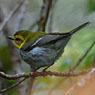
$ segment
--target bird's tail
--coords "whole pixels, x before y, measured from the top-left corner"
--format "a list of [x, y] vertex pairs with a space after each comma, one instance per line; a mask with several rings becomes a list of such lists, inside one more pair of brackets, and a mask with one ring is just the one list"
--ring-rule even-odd
[[83, 28], [89, 24], [90, 24], [90, 22], [86, 22], [82, 24], [75, 28], [69, 32], [70, 35], [74, 34], [74, 33]]

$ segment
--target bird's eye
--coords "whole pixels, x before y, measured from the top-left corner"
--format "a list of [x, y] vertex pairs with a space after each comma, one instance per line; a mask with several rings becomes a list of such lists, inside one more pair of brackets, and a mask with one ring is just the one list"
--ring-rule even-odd
[[18, 41], [21, 39], [17, 38], [14, 40]]

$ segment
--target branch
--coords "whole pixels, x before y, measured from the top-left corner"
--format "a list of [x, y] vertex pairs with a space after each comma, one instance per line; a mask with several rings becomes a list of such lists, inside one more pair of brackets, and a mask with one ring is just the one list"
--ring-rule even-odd
[[23, 73], [14, 75], [10, 75], [3, 73], [5, 72], [0, 72], [0, 77], [11, 80], [19, 79], [20, 78], [24, 78], [19, 80], [21, 81], [18, 81], [9, 87], [1, 90], [0, 93], [3, 93], [17, 86], [21, 83], [27, 78], [32, 76], [32, 77], [36, 78], [34, 77], [43, 76], [53, 76], [66, 77], [74, 77], [87, 74], [87, 73], [91, 71], [95, 71], [95, 69], [93, 68], [79, 72], [72, 72], [74, 73], [70, 72], [53, 72], [49, 71], [45, 72], [35, 72]]
[[57, 2], [57, 0], [52, 0], [52, 5], [50, 10], [50, 14], [48, 24], [48, 32], [51, 33], [52, 33], [52, 29], [53, 31], [52, 27], [53, 29], [53, 22], [54, 18], [53, 20], [54, 16], [54, 12], [55, 6]]
[[31, 77], [45, 76], [53, 76], [66, 77], [75, 77], [80, 75], [84, 75], [91, 71], [93, 69], [87, 69], [89, 70], [85, 70], [78, 72], [55, 72], [51, 71], [43, 72], [34, 72], [24, 73], [12, 75], [5, 74], [4, 72], [0, 72], [0, 77], [2, 77], [6, 79], [13, 80], [25, 77], [29, 77], [33, 76]]
[[10, 87], [2, 89], [1, 91], [0, 89], [0, 93], [2, 93], [6, 92], [11, 89], [17, 86], [25, 80], [26, 78], [21, 79], [23, 80], [18, 81], [10, 86]]
[[9, 14], [3, 21], [0, 27], [0, 33], [4, 27], [10, 19], [16, 12], [21, 6], [23, 4], [24, 0], [20, 1], [22, 2], [17, 3], [13, 10], [9, 13]]
[[46, 32], [45, 31], [45, 29], [49, 15], [51, 6], [52, 4], [52, 0], [43, 0], [43, 4], [41, 9], [40, 18], [40, 22], [38, 27], [38, 31]]
[[71, 69], [71, 71], [74, 71], [79, 65], [87, 55], [93, 47], [95, 44], [95, 40], [88, 49], [83, 56], [79, 58], [79, 59], [76, 63]]

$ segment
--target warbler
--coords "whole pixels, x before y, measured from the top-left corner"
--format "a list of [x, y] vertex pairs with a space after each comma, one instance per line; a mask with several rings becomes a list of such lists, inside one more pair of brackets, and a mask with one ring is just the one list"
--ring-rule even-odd
[[37, 32], [33, 32], [29, 30], [22, 30], [18, 31], [12, 36], [8, 36], [7, 38], [11, 40], [13, 40], [15, 46], [17, 47], [20, 54], [23, 60], [31, 66], [32, 71], [35, 71], [42, 67], [46, 67], [45, 69], [49, 67], [54, 64], [55, 61], [61, 56], [64, 51], [64, 49], [70, 39], [74, 33], [81, 29], [90, 23], [91, 22], [88, 22], [84, 23], [80, 25], [74, 29], [69, 32], [65, 33], [53, 33]]

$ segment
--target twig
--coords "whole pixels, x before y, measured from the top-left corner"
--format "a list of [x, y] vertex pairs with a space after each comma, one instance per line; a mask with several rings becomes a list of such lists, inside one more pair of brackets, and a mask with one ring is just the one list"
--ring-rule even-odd
[[20, 30], [19, 29], [23, 20], [26, 9], [27, 5], [29, 1], [30, 0], [24, 0], [24, 1], [20, 9], [20, 11], [16, 20], [16, 25], [14, 31]]
[[[85, 76], [81, 77], [83, 78], [81, 79], [70, 88], [64, 93], [64, 95], [94, 95], [95, 92], [94, 85], [95, 87], [94, 81], [95, 83], [95, 70], [93, 67], [91, 71], [92, 72], [90, 72]], [[92, 94], [93, 90], [94, 91], [94, 93]], [[94, 89], [92, 90], [90, 89]], [[90, 90], [90, 91], [89, 92], [89, 90]], [[92, 92], [91, 93], [91, 91], [92, 91]], [[82, 93], [81, 94], [81, 92], [82, 92]], [[85, 94], [85, 92], [86, 92], [86, 93]]]
[[0, 27], [0, 33], [4, 27], [10, 19], [16, 12], [21, 6], [23, 4], [24, 0], [20, 1], [22, 2], [17, 3], [13, 10], [11, 11], [7, 17], [6, 16], [2, 23]]
[[[70, 72], [69, 73], [67, 72], [53, 72], [49, 71], [45, 72], [34, 72], [33, 74], [33, 72], [18, 74], [14, 75], [10, 75], [3, 73], [5, 72], [0, 72], [0, 77], [11, 80], [19, 79], [20, 78], [24, 78], [22, 79], [21, 80], [16, 82], [16, 83], [9, 87], [1, 90], [0, 93], [3, 93], [15, 87], [21, 83], [27, 78], [32, 76], [32, 78], [34, 78], [40, 76], [53, 76], [66, 77], [74, 77], [86, 74], [91, 71], [93, 71], [91, 70], [95, 71], [95, 69], [93, 68], [79, 72], [72, 72], [74, 73]], [[32, 83], [34, 83], [33, 81]], [[33, 80], [34, 82], [34, 79]], [[33, 86], [33, 85], [32, 84], [32, 86]]]
[[72, 71], [76, 70], [74, 69], [77, 68], [79, 65], [87, 55], [93, 47], [95, 44], [95, 40], [88, 49], [83, 56], [79, 58], [79, 59], [76, 63], [71, 69]]
[[57, 0], [52, 0], [52, 5], [50, 10], [50, 14], [48, 24], [48, 32], [51, 33], [52, 33], [53, 23], [54, 11], [54, 10]]
[[51, 71], [43, 72], [36, 72], [32, 73], [34, 72], [24, 73], [12, 75], [5, 74], [4, 72], [0, 72], [0, 77], [11, 80], [13, 80], [25, 77], [29, 77], [34, 76], [32, 77], [45, 76], [53, 76], [66, 77], [76, 77], [77, 76], [86, 74], [92, 70], [91, 69], [85, 70], [78, 72], [55, 72]]
[[50, 10], [52, 4], [52, 0], [43, 0], [43, 4], [41, 9], [40, 18], [40, 22], [38, 27], [38, 31], [46, 32], [45, 31], [45, 30], [47, 22], [49, 16]]
[[10, 86], [10, 87], [2, 89], [1, 91], [0, 89], [0, 93], [2, 93], [6, 92], [11, 89], [17, 86], [25, 80], [27, 78], [25, 78], [21, 79], [20, 81], [18, 81]]

